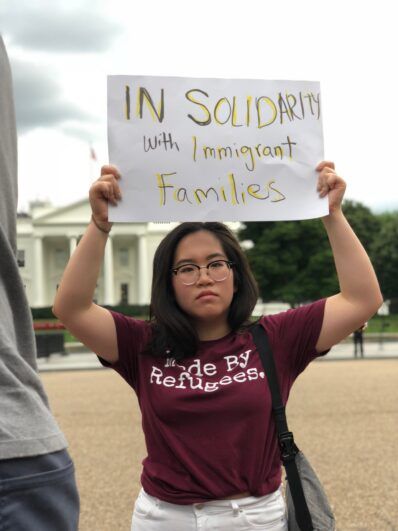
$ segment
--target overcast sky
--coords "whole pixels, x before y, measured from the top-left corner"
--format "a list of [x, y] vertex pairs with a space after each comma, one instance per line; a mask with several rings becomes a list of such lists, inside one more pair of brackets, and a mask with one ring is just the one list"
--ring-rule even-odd
[[[316, 80], [321, 82], [325, 147], [325, 158], [336, 162], [337, 171], [348, 181], [347, 197], [364, 203], [375, 211], [398, 209], [398, 173], [396, 159], [398, 77], [396, 73], [398, 41], [394, 3], [389, 0], [354, 2], [338, 0], [322, 2], [310, 0], [271, 2], [264, 0], [202, 0], [198, 3], [177, 0], [142, 2], [87, 0], [2, 0], [0, 4], [0, 29], [7, 47], [13, 72], [19, 136], [19, 209], [27, 211], [29, 200], [47, 199], [59, 206], [87, 197], [90, 182], [96, 178], [101, 164], [108, 162], [106, 134], [106, 78], [107, 74], [162, 75], [272, 79]], [[90, 144], [94, 147], [99, 162], [90, 160]]]

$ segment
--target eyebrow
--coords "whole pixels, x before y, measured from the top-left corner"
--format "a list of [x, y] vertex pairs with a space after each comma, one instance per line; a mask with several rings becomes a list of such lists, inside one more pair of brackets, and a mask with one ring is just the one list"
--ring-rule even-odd
[[[192, 258], [185, 258], [187, 259], [182, 259], [177, 262], [174, 267], [176, 268], [177, 267], [183, 263], [191, 263], [195, 264], [195, 260]], [[226, 258], [226, 256], [222, 253], [213, 253], [209, 255], [206, 258], [207, 261], [213, 259], [211, 258], [223, 257], [221, 258]]]

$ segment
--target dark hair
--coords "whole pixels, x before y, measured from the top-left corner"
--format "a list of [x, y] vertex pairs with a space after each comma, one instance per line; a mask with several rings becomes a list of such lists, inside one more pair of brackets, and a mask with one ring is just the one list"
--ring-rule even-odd
[[231, 330], [236, 331], [246, 328], [250, 323], [250, 317], [258, 298], [258, 288], [245, 255], [241, 248], [238, 240], [228, 227], [219, 222], [184, 222], [172, 230], [161, 242], [156, 251], [153, 262], [153, 272], [150, 311], [150, 319], [153, 331], [152, 339], [147, 348], [143, 353], [161, 357], [173, 357], [178, 360], [195, 355], [199, 345], [199, 338], [190, 318], [179, 306], [176, 301], [171, 279], [171, 271], [177, 246], [183, 237], [202, 230], [209, 231], [219, 240], [228, 259], [233, 262], [235, 292], [232, 300], [227, 318]]

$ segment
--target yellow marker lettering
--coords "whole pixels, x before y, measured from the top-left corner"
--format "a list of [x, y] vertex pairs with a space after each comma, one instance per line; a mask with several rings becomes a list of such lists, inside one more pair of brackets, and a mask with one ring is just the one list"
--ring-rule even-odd
[[[226, 97], [222, 97], [216, 104], [214, 110], [214, 118], [216, 122], [220, 125], [225, 125], [223, 124], [227, 123], [231, 116], [232, 112], [232, 110], [231, 105], [229, 101]], [[223, 123], [218, 117], [218, 113], [219, 109], [223, 103], [223, 102], [227, 102], [229, 109], [229, 114], [225, 121]]]
[[194, 191], [194, 196], [196, 200], [198, 203], [199, 204], [202, 202], [199, 196], [199, 193], [203, 194], [203, 198], [207, 199], [210, 191], [214, 192], [216, 197], [217, 203], [219, 199], [217, 191], [212, 187], [211, 187], [206, 190], [201, 189], [199, 188]]
[[192, 94], [196, 92], [200, 93], [205, 96], [208, 97], [207, 93], [199, 89], [192, 89], [185, 94], [186, 99], [191, 102], [198, 106], [205, 112], [206, 116], [207, 116], [205, 120], [199, 120], [190, 114], [186, 115], [197, 124], [201, 126], [205, 126], [211, 123], [211, 115], [207, 107], [202, 103], [201, 103], [194, 98]]
[[283, 158], [283, 148], [282, 150], [281, 146], [275, 146], [274, 149], [275, 156], [279, 156], [282, 161]]
[[148, 108], [152, 118], [153, 122], [162, 122], [164, 118], [164, 89], [161, 89], [161, 97], [157, 110], [151, 96], [149, 92], [143, 87], [139, 87], [137, 95], [137, 107], [136, 109], [137, 115], [141, 120], [143, 117], [143, 108], [145, 103]]
[[194, 191], [194, 197], [197, 203], [200, 204], [201, 204], [201, 200], [198, 194], [198, 189]]
[[241, 152], [243, 155], [249, 154], [251, 165], [249, 166], [246, 161], [245, 164], [246, 168], [250, 171], [253, 171], [255, 168], [255, 159], [252, 148], [249, 146], [242, 146], [241, 148]]
[[236, 189], [236, 185], [233, 172], [232, 173], [228, 175], [229, 183], [230, 183], [231, 191], [232, 205], [236, 205], [238, 204], [237, 197]]
[[[268, 198], [269, 196], [269, 191], [268, 194], [265, 196], [261, 196], [258, 192], [261, 190], [260, 185], [256, 184], [252, 184], [247, 187], [247, 191], [249, 194], [251, 196], [257, 199], [263, 200]], [[253, 190], [253, 187], [256, 187], [256, 190]]]
[[220, 160], [223, 158], [221, 157], [228, 158], [226, 157], [233, 158], [233, 153], [231, 147], [229, 146], [224, 147], [218, 146], [217, 149], [217, 151], [219, 159]]
[[[292, 94], [288, 94], [286, 91], [285, 95], [286, 101], [288, 106], [287, 111], [288, 116], [291, 121], [293, 120], [293, 116], [294, 114], [292, 110], [292, 108], [290, 104], [289, 97]], [[292, 96], [294, 97], [293, 94]]]
[[130, 120], [130, 88], [127, 84], [125, 87], [125, 116], [127, 120]]
[[237, 116], [236, 107], [236, 96], [233, 97], [232, 112], [232, 118], [231, 125], [234, 127], [242, 127], [243, 124], [237, 124], [236, 121], [236, 114]]
[[215, 148], [210, 147], [208, 146], [204, 146], [203, 149], [204, 155], [207, 160], [209, 154], [209, 157], [216, 158], [216, 153]]
[[[271, 124], [276, 120], [277, 116], [277, 108], [275, 104], [269, 97], [263, 96], [259, 98], [256, 98], [256, 103], [258, 123], [258, 128], [262, 128], [267, 126]], [[270, 109], [272, 114], [270, 119], [267, 121], [263, 123], [262, 120], [260, 106], [262, 102], [263, 101], [268, 105]]]
[[194, 136], [192, 137], [194, 145], [193, 154], [193, 159], [196, 163], [196, 158], [197, 144], [197, 140], [196, 136]]
[[275, 181], [273, 180], [268, 182], [268, 187], [272, 190], [277, 193], [279, 197], [276, 199], [271, 199], [271, 202], [278, 202], [283, 200], [287, 198], [278, 190], [271, 185], [275, 183]]
[[161, 174], [156, 174], [158, 185], [159, 190], [160, 188], [160, 205], [163, 206], [165, 205], [165, 201], [166, 197], [164, 191], [164, 183], [163, 178]]
[[247, 99], [247, 104], [246, 121], [246, 125], [249, 126], [250, 124], [250, 118], [251, 108], [252, 100], [252, 96], [248, 96]]
[[174, 175], [177, 173], [175, 172], [171, 173], [162, 174], [158, 173], [156, 175], [158, 186], [160, 190], [160, 205], [163, 206], [166, 204], [166, 194], [165, 192], [166, 188], [175, 188], [173, 187], [175, 186], [166, 184], [163, 177], [168, 176]]

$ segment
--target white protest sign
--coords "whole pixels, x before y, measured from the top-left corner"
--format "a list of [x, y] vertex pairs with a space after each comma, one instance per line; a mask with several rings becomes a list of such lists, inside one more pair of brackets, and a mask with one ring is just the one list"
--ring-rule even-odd
[[317, 175], [315, 167], [323, 158], [323, 142], [319, 82], [209, 79], [166, 77], [108, 76], [108, 133], [109, 161], [118, 167], [122, 176], [120, 183], [123, 198], [117, 207], [110, 206], [109, 217], [111, 221], [184, 221], [188, 220], [231, 221], [308, 219], [328, 215], [328, 199], [320, 199], [316, 191]]

